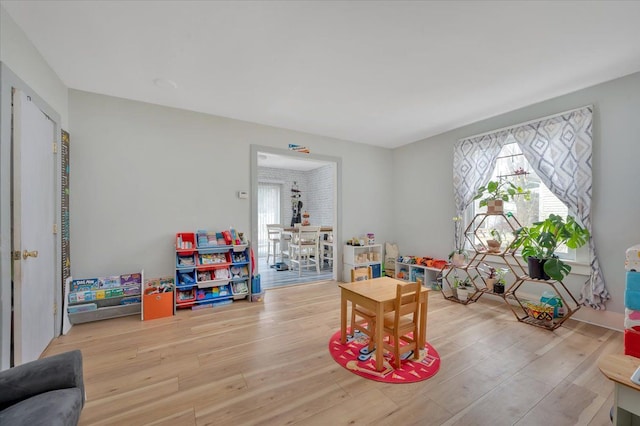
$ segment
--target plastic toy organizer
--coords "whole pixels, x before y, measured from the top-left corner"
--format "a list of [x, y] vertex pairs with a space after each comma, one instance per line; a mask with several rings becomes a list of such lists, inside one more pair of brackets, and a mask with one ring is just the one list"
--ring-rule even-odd
[[250, 296], [250, 281], [251, 277], [250, 252], [247, 244], [226, 244], [240, 241], [235, 231], [209, 232], [200, 230], [195, 233], [176, 233], [176, 253], [175, 304], [176, 308], [189, 308], [196, 309], [202, 307], [231, 302], [235, 299], [244, 299]]

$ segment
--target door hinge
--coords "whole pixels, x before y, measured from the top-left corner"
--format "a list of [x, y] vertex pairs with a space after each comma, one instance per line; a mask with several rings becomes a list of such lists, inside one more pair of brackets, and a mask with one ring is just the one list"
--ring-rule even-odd
[[54, 302], [53, 308], [53, 312], [54, 316], [56, 316], [58, 311], [58, 307], [57, 302]]
[[21, 258], [21, 252], [18, 250], [12, 252], [12, 259], [15, 260], [20, 260]]
[[58, 151], [58, 147], [56, 142], [54, 142], [53, 145], [53, 153], [56, 154], [57, 154]]
[[57, 224], [53, 224], [53, 234], [56, 235], [57, 235], [58, 231], [58, 229]]

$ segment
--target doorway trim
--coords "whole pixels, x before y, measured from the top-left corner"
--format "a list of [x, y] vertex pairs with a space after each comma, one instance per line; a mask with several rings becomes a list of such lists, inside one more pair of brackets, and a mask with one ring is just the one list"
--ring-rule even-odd
[[[11, 239], [12, 225], [11, 219], [12, 165], [11, 145], [12, 93], [13, 88], [23, 91], [54, 123], [55, 141], [60, 148], [61, 136], [61, 120], [60, 115], [35, 93], [33, 89], [8, 68], [4, 63], [0, 61], [0, 215], [0, 367], [0, 371], [10, 368], [11, 320], [11, 274], [12, 268], [11, 259], [12, 243]], [[62, 320], [62, 304], [61, 259], [61, 243], [60, 232], [56, 235], [55, 252], [56, 260], [55, 264], [56, 288], [54, 289], [55, 301], [57, 307], [54, 328], [54, 336], [59, 336], [61, 332]], [[56, 180], [55, 185], [55, 220], [57, 224], [61, 223], [60, 195], [61, 191], [61, 155], [57, 155], [55, 167]]]
[[258, 185], [258, 152], [269, 153], [299, 159], [305, 159], [322, 161], [335, 164], [335, 170], [336, 174], [334, 182], [334, 192], [335, 197], [334, 220], [335, 228], [333, 232], [335, 244], [334, 264], [332, 278], [338, 280], [338, 271], [342, 271], [342, 246], [338, 243], [343, 240], [341, 236], [342, 222], [342, 169], [342, 158], [318, 154], [313, 154], [299, 153], [294, 151], [265, 146], [251, 144], [250, 149], [250, 170], [251, 174], [250, 178], [251, 196], [250, 200], [251, 216], [251, 241], [258, 241], [258, 216], [257, 207]]

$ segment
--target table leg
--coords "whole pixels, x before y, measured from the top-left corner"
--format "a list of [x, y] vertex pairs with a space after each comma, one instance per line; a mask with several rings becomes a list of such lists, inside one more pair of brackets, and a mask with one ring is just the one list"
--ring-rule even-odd
[[344, 344], [346, 343], [347, 315], [347, 299], [344, 293], [344, 289], [341, 292], [341, 343]]
[[375, 338], [376, 346], [375, 350], [376, 364], [376, 371], [383, 371], [384, 350], [384, 346], [383, 341], [384, 340], [383, 327], [384, 318], [383, 305], [382, 303], [378, 303], [376, 307], [376, 319]]

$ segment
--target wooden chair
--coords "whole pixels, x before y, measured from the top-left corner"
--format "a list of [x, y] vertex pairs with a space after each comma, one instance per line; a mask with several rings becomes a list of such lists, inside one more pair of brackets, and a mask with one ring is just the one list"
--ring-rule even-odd
[[[269, 257], [272, 255], [275, 264], [276, 258], [276, 247], [278, 247], [280, 252], [280, 258], [282, 262], [282, 230], [284, 229], [283, 225], [277, 224], [267, 224], [268, 242], [268, 247], [267, 264], [269, 264]], [[271, 254], [273, 251], [273, 255]]]
[[[353, 334], [357, 330], [365, 334], [369, 337], [369, 352], [373, 349], [376, 313], [354, 303], [353, 302], [351, 312], [351, 333]], [[371, 266], [363, 267], [351, 269], [351, 282], [366, 280], [372, 279], [372, 270]]]
[[320, 226], [301, 226], [296, 229], [288, 248], [291, 265], [297, 264], [299, 275], [300, 277], [302, 268], [309, 268], [315, 265], [317, 274], [320, 272], [320, 257], [319, 244]]
[[[400, 356], [408, 351], [413, 350], [414, 354], [414, 359], [419, 359], [419, 349], [417, 345], [419, 322], [419, 313], [421, 285], [418, 283], [406, 283], [397, 285], [396, 299], [394, 305], [394, 311], [385, 314], [383, 328], [385, 336], [389, 336], [389, 340], [384, 342], [384, 349], [394, 353], [395, 367], [400, 368], [401, 363]], [[406, 336], [410, 333], [413, 333], [411, 337]], [[401, 346], [401, 342], [407, 343]]]

